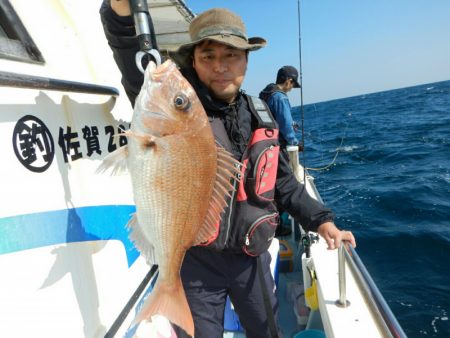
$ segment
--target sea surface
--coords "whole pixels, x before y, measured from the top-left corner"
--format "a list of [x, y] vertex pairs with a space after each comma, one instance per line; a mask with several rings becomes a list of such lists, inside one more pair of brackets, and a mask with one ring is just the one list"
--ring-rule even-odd
[[[450, 81], [446, 81], [307, 105], [303, 109], [305, 151], [301, 158], [315, 178], [316, 185], [324, 201], [337, 215], [336, 223], [341, 228], [351, 230], [357, 238], [357, 251], [397, 319], [408, 337], [450, 337]], [[294, 107], [294, 119], [302, 121], [301, 107]]]

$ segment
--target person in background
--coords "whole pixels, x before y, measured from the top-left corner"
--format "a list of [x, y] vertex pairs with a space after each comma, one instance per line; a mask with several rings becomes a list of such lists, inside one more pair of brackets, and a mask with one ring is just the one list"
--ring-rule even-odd
[[[301, 87], [298, 81], [298, 72], [296, 68], [292, 66], [287, 65], [280, 68], [278, 71], [276, 79], [276, 83], [270, 83], [259, 93], [259, 98], [265, 101], [273, 114], [278, 124], [280, 133], [279, 136], [281, 145], [286, 151], [286, 147], [292, 145], [301, 147], [295, 133], [298, 125], [293, 121], [291, 107], [287, 93], [294, 88], [299, 88]], [[283, 212], [282, 207], [279, 207], [280, 217], [280, 223], [277, 228], [276, 232], [276, 236], [287, 236], [291, 234], [291, 221], [287, 212]], [[286, 153], [286, 158], [290, 158], [289, 157]]]
[[[246, 254], [243, 250], [239, 231], [261, 217], [276, 218], [276, 209], [271, 202], [257, 200], [258, 196], [249, 194], [247, 185], [232, 196], [220, 222], [218, 237], [207, 246], [194, 246], [187, 251], [180, 271], [183, 284], [194, 321], [196, 338], [222, 338], [224, 329], [224, 312], [227, 296], [231, 299], [248, 338], [264, 338], [272, 336], [268, 318], [270, 314], [266, 308], [263, 294], [264, 290], [269, 290], [269, 309], [277, 318], [278, 302], [274, 292], [274, 281], [270, 271], [271, 256], [265, 248], [257, 257]], [[244, 80], [250, 52], [265, 47], [266, 41], [260, 37], [248, 38], [244, 24], [239, 16], [227, 9], [215, 8], [201, 13], [191, 22], [189, 30], [191, 41], [179, 47], [178, 52], [173, 56], [185, 78], [191, 83], [207, 113], [216, 139], [240, 162], [248, 153], [252, 158], [260, 154], [255, 147], [248, 147], [253, 133], [259, 123], [254, 111], [250, 108], [251, 98], [240, 89]], [[337, 248], [344, 239], [355, 246], [355, 240], [351, 232], [338, 229], [333, 221], [333, 213], [306, 193], [304, 187], [297, 181], [284, 157], [277, 154], [274, 160], [272, 187], [267, 193], [268, 198], [274, 199], [293, 215], [307, 230], [317, 231], [326, 241], [330, 249]], [[100, 12], [105, 34], [113, 53], [114, 58], [122, 74], [122, 83], [133, 106], [143, 82], [143, 74], [136, 68], [135, 55], [139, 49], [128, 0], [104, 0]], [[237, 200], [240, 191], [247, 194], [248, 200]], [[177, 337], [185, 337], [185, 333], [177, 328]], [[270, 142], [277, 146], [278, 141], [275, 136]], [[246, 167], [245, 175], [251, 174]]]
[[291, 107], [287, 93], [294, 88], [299, 88], [301, 87], [298, 81], [298, 72], [295, 67], [286, 65], [279, 69], [277, 74], [276, 83], [270, 83], [260, 92], [259, 97], [267, 103], [279, 126], [280, 134], [280, 142], [282, 146], [293, 145], [299, 145], [299, 142], [295, 134], [297, 124], [293, 121]]

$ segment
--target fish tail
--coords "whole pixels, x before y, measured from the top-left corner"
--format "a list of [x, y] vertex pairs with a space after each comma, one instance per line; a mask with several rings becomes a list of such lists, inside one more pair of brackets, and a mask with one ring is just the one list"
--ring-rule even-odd
[[186, 333], [193, 337], [194, 335], [194, 325], [192, 316], [182, 284], [180, 279], [175, 285], [166, 283], [165, 282], [157, 281], [154, 288], [149, 296], [145, 301], [141, 309], [132, 323], [133, 326], [144, 320], [150, 320], [153, 315], [158, 314], [164, 316], [171, 322], [182, 328]]

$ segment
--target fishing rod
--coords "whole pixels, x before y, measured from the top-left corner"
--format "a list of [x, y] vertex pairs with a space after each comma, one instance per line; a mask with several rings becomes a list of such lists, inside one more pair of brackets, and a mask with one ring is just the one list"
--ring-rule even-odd
[[299, 150], [302, 154], [302, 161], [305, 168], [303, 171], [303, 181], [306, 182], [306, 165], [305, 161], [304, 132], [304, 113], [303, 90], [303, 84], [302, 77], [303, 79], [302, 64], [301, 31], [301, 19], [300, 0], [297, 1], [298, 15], [298, 36], [299, 58], [299, 69], [300, 91], [300, 105], [301, 127], [301, 140], [298, 146]]
[[304, 169], [305, 167], [304, 174], [304, 179], [306, 179], [306, 170], [313, 170], [318, 171], [325, 170], [332, 166], [335, 162], [339, 153], [339, 149], [340, 149], [344, 140], [345, 132], [341, 140], [341, 144], [338, 149], [332, 161], [327, 165], [323, 167], [317, 168], [312, 168], [306, 167], [305, 159], [304, 136], [304, 107], [303, 94], [302, 71], [302, 59], [301, 36], [301, 20], [300, 13], [301, 15], [300, 4], [300, 0], [297, 1], [298, 7], [298, 32], [299, 40], [298, 44], [299, 48], [299, 67], [300, 91], [300, 104], [301, 126], [301, 143], [298, 150], [302, 152], [303, 161]]
[[302, 153], [304, 150], [304, 113], [303, 92], [302, 71], [302, 58], [301, 37], [301, 28], [300, 7], [300, 0], [298, 0], [298, 33], [299, 39], [298, 43], [299, 49], [299, 68], [300, 90], [300, 102], [301, 124], [301, 142], [300, 146]]
[[149, 12], [148, 5], [146, 0], [130, 0], [130, 5], [134, 20], [136, 33], [140, 48], [135, 57], [137, 67], [143, 74], [144, 72], [143, 62], [146, 61], [145, 58], [149, 55], [152, 61], [159, 65], [163, 62], [160, 55], [156, 39], [156, 35], [150, 13]]

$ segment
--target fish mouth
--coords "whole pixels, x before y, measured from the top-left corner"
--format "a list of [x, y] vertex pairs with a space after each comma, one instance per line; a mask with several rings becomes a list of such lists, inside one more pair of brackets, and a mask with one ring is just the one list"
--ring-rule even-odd
[[174, 64], [171, 60], [167, 60], [167, 61], [158, 66], [157, 66], [152, 69], [151, 76], [153, 81], [157, 82], [161, 82], [166, 78], [168, 73], [170, 73], [170, 68], [176, 67], [175, 62]]

